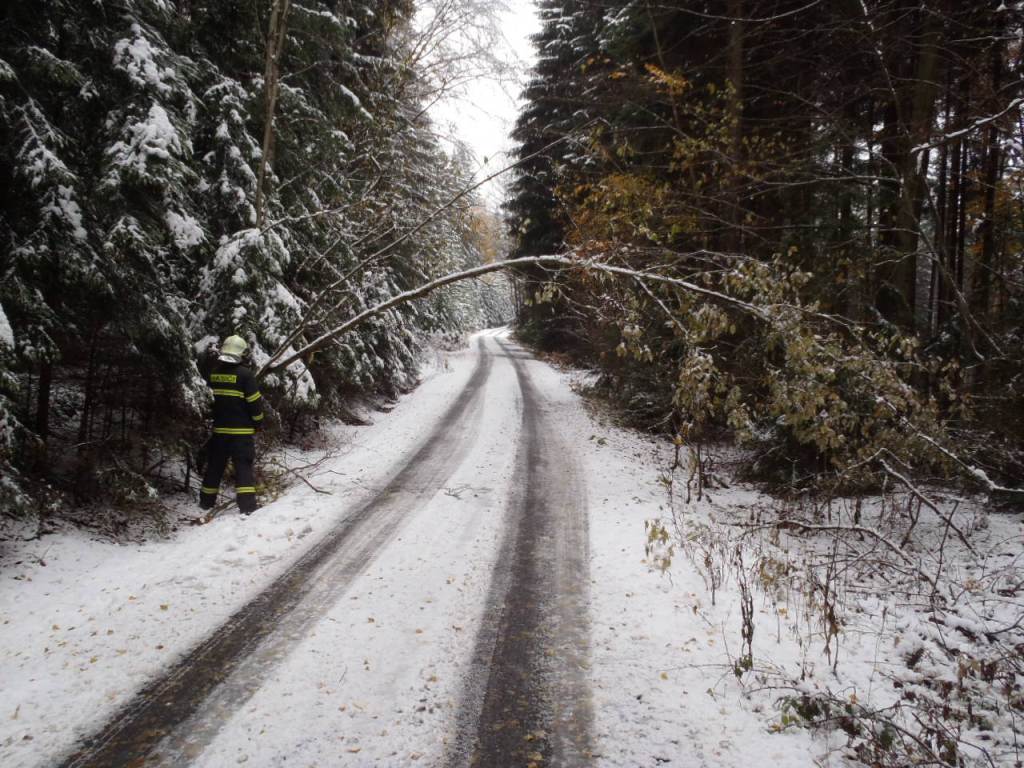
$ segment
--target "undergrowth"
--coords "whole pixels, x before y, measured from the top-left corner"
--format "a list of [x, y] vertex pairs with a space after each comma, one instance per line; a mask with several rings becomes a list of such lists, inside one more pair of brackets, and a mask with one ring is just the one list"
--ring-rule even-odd
[[714, 462], [682, 446], [674, 466], [662, 477], [672, 499], [671, 517], [647, 522], [649, 561], [667, 571], [680, 554], [702, 575], [713, 605], [729, 615], [726, 633], [740, 640], [725, 664], [747, 698], [772, 700], [777, 715], [766, 726], [775, 731], [806, 727], [827, 735], [829, 744], [849, 758], [870, 766], [1021, 766], [1024, 749], [1017, 736], [1024, 718], [1024, 563], [1018, 515], [994, 513], [977, 499], [959, 497], [948, 490], [890, 485], [874, 495], [771, 498], [747, 489], [728, 489], [706, 469]]

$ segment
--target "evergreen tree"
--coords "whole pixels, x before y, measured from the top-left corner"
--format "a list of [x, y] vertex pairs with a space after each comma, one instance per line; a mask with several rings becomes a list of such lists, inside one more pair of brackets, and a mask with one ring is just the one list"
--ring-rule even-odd
[[[277, 96], [268, 126], [267, 34], [274, 2], [131, 0], [117, 4], [20, 1], [0, 9], [0, 306], [12, 330], [0, 355], [1, 461], [39, 478], [53, 477], [79, 501], [113, 494], [128, 501], [151, 495], [150, 473], [199, 437], [208, 397], [197, 366], [215, 340], [239, 332], [251, 341], [256, 364], [298, 346], [361, 308], [480, 255], [465, 248], [465, 212], [455, 206], [395, 248], [385, 246], [440, 206], [468, 178], [464, 165], [443, 155], [424, 115], [424, 89], [418, 70], [408, 65], [413, 5], [407, 0], [314, 0], [289, 4], [277, 67]], [[294, 428], [303, 414], [343, 411], [345, 399], [359, 392], [394, 393], [414, 383], [422, 335], [465, 327], [478, 320], [480, 296], [454, 290], [424, 306], [396, 310], [307, 361], [269, 375], [263, 385], [278, 417]]]

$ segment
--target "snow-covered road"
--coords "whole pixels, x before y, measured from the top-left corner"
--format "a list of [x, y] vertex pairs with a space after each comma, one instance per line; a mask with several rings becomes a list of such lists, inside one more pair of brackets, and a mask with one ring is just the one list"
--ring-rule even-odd
[[320, 465], [311, 480], [323, 494], [301, 484], [248, 520], [229, 514], [165, 541], [120, 547], [69, 531], [4, 552], [0, 612], [0, 759], [3, 766], [68, 765], [536, 766], [553, 765], [654, 766], [812, 765], [815, 753], [805, 733], [768, 735], [762, 715], [711, 691], [722, 672], [679, 663], [685, 654], [698, 663], [701, 646], [713, 650], [719, 633], [696, 616], [701, 580], [692, 574], [671, 581], [644, 564], [644, 520], [659, 516], [664, 497], [658, 478], [666, 446], [601, 423], [571, 390], [568, 377], [533, 359], [500, 333], [484, 332], [371, 427], [343, 428], [345, 452]]

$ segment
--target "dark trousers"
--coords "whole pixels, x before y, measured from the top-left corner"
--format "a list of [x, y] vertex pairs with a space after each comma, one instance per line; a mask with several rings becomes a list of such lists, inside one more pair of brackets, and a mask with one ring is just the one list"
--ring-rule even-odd
[[232, 462], [234, 468], [237, 499], [238, 506], [243, 513], [250, 513], [256, 509], [256, 491], [253, 467], [255, 456], [254, 438], [250, 435], [226, 435], [214, 434], [209, 442], [207, 463], [200, 494], [200, 508], [211, 509], [216, 502], [222, 480], [228, 461]]

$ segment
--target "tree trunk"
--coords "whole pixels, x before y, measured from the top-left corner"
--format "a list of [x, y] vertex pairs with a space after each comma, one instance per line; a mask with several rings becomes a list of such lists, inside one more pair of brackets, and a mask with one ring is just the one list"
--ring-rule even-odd
[[[866, 186], [866, 201], [865, 224], [869, 249], [872, 253], [878, 245], [876, 229], [876, 212], [877, 208], [874, 182], [869, 182]], [[874, 144], [875, 101], [869, 94], [867, 110], [867, 122], [865, 129], [867, 156], [867, 165], [869, 172], [876, 176], [879, 175], [875, 157]]]
[[900, 195], [900, 176], [898, 170], [901, 166], [900, 131], [899, 108], [892, 95], [882, 110], [882, 134], [879, 141], [879, 148], [878, 223], [878, 258], [880, 262], [872, 277], [872, 288], [875, 306], [881, 316], [890, 322], [899, 323], [904, 313], [901, 307], [905, 302], [905, 294], [900, 290], [899, 253], [899, 242], [896, 232]]
[[938, 73], [940, 25], [934, 13], [925, 17], [922, 46], [914, 66], [914, 79], [909, 100], [909, 114], [903, 115], [899, 145], [898, 165], [900, 178], [900, 188], [895, 218], [895, 243], [899, 257], [894, 262], [894, 267], [889, 276], [892, 287], [900, 299], [889, 319], [906, 329], [912, 329], [915, 324], [915, 307], [917, 264], [916, 254], [919, 241], [920, 218], [919, 214], [925, 188], [925, 179], [920, 158], [912, 152], [913, 148], [927, 141], [933, 128], [936, 98], [936, 78]]
[[97, 351], [98, 340], [100, 332], [98, 326], [93, 332], [90, 344], [89, 360], [84, 385], [84, 395], [78, 428], [77, 439], [80, 451], [85, 450], [85, 445], [90, 439], [90, 423], [95, 397], [95, 387]]
[[[962, 138], [952, 143], [949, 149], [948, 188], [945, 212], [944, 229], [940, 231], [944, 242], [941, 250], [944, 268], [940, 277], [938, 296], [938, 326], [943, 326], [955, 317], [954, 291], [960, 290], [960, 276], [962, 272], [960, 253], [960, 233], [963, 221], [964, 199], [963, 195], [965, 146]], [[951, 117], [953, 130], [958, 130], [962, 127], [966, 110], [966, 85], [962, 80], [956, 92], [952, 94]]]
[[[845, 278], [843, 286], [844, 301], [835, 308], [846, 313], [849, 318], [861, 319], [860, 296], [855, 294], [854, 288], [860, 282], [857, 276], [858, 268], [855, 262], [857, 258], [856, 250], [853, 246], [853, 200], [855, 184], [849, 178], [853, 176], [854, 150], [853, 142], [850, 138], [837, 152], [840, 162], [840, 174], [845, 178], [839, 186], [837, 241]], [[852, 132], [854, 125], [853, 120], [849, 120], [847, 129]]]
[[730, 140], [730, 160], [733, 168], [729, 176], [726, 204], [728, 209], [724, 220], [729, 223], [729, 229], [723, 241], [726, 250], [737, 252], [741, 250], [743, 245], [742, 229], [743, 225], [743, 213], [740, 197], [741, 179], [744, 159], [742, 122], [744, 90], [744, 41], [743, 0], [728, 0], [727, 14], [730, 18], [728, 37], [728, 68], [727, 77], [732, 89], [728, 112], [731, 135]]
[[280, 60], [286, 36], [287, 18], [290, 8], [290, 0], [273, 0], [266, 47], [264, 83], [264, 131], [262, 149], [257, 177], [255, 201], [257, 227], [261, 228], [265, 225], [266, 217], [265, 192], [268, 167], [272, 159], [275, 135], [273, 125], [279, 88]]
[[50, 397], [51, 393], [53, 370], [52, 362], [45, 361], [41, 363], [37, 392], [37, 404], [35, 430], [37, 435], [45, 442], [49, 435]]
[[[934, 261], [931, 268], [928, 303], [928, 331], [932, 334], [936, 333], [941, 319], [940, 301], [943, 281], [942, 272], [948, 265], [948, 257], [946, 250], [946, 232], [949, 215], [948, 209], [949, 203], [948, 185], [949, 169], [949, 146], [944, 142], [939, 148], [939, 174], [936, 194], [934, 250], [932, 256]], [[947, 78], [943, 125], [949, 128], [951, 112], [951, 85]]]
[[[984, 160], [983, 218], [980, 224], [981, 246], [978, 262], [974, 265], [973, 278], [974, 316], [986, 326], [990, 310], [992, 275], [995, 268], [995, 212], [996, 190], [999, 180], [1000, 154], [999, 130], [994, 120], [985, 133]], [[1003, 52], [1001, 46], [994, 43], [992, 47], [991, 66], [991, 82], [993, 113], [998, 109], [998, 98], [1002, 77]]]

